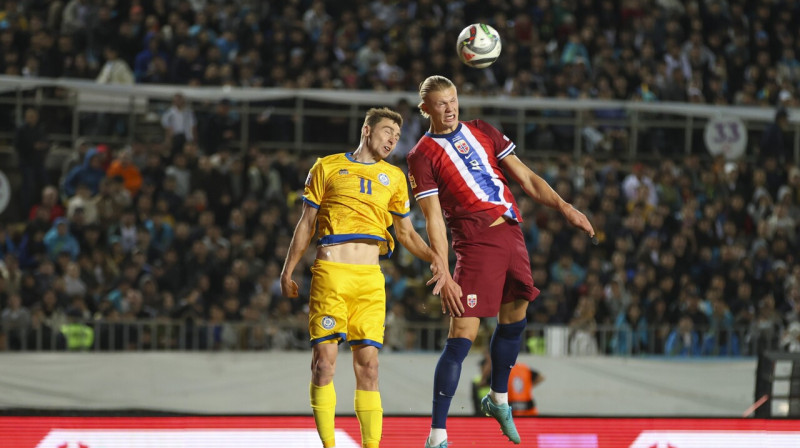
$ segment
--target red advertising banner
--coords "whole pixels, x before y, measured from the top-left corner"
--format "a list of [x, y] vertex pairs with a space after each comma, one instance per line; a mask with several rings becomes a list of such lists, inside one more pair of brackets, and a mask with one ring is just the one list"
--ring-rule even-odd
[[[449, 447], [493, 447], [514, 446], [532, 448], [702, 448], [714, 447], [737, 448], [767, 447], [772, 448], [800, 448], [800, 420], [621, 418], [516, 418], [517, 426], [522, 438], [522, 445], [513, 445], [505, 440], [493, 419], [481, 417], [453, 417], [448, 420]], [[0, 446], [7, 448], [250, 448], [256, 447], [305, 448], [321, 447], [311, 417], [264, 417], [0, 417]], [[422, 447], [429, 430], [429, 417], [385, 417], [382, 448]], [[336, 421], [337, 448], [360, 448], [359, 422], [353, 417], [339, 417]]]

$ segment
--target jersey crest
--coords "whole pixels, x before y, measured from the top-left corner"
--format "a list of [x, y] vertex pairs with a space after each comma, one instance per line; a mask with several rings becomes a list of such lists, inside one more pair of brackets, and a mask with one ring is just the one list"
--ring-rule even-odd
[[470, 148], [466, 141], [462, 140], [457, 140], [454, 144], [456, 150], [461, 154], [465, 155], [470, 152]]
[[389, 177], [384, 173], [380, 173], [378, 177], [379, 182], [385, 186], [388, 186], [390, 182]]

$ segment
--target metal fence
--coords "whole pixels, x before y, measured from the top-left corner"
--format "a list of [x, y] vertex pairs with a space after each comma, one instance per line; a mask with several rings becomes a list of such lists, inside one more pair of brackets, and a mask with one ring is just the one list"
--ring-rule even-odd
[[[415, 105], [418, 100], [414, 92], [333, 91], [309, 89], [195, 88], [161, 85], [109, 86], [88, 81], [41, 79], [0, 76], [0, 110], [9, 111], [0, 128], [0, 141], [11, 139], [15, 122], [20, 124], [25, 107], [35, 107], [43, 111], [50, 127], [50, 136], [57, 145], [70, 148], [77, 137], [87, 137], [90, 141], [117, 144], [131, 143], [135, 140], [157, 139], [160, 132], [159, 116], [167, 109], [172, 95], [181, 91], [198, 114], [209, 114], [222, 98], [233, 100], [231, 115], [238, 123], [238, 137], [230, 144], [240, 151], [252, 146], [319, 152], [340, 151], [351, 147], [358, 138], [365, 111], [371, 106], [394, 106], [402, 98]], [[504, 97], [460, 96], [461, 114], [464, 119], [481, 118], [499, 126], [515, 141], [521, 153], [536, 150], [536, 155], [569, 154], [579, 156], [591, 148], [588, 129], [623, 128], [628, 136], [611, 150], [598, 155], [632, 159], [672, 156], [704, 152], [703, 131], [710, 118], [733, 117], [742, 120], [749, 135], [750, 147], [757, 146], [760, 133], [774, 118], [774, 111], [768, 108], [667, 103]], [[790, 113], [792, 141], [795, 159], [800, 161], [800, 121]], [[597, 111], [615, 111], [611, 118]]]
[[[60, 329], [41, 324], [34, 328], [6, 330], [1, 334], [0, 347], [8, 351], [93, 351], [97, 352], [118, 351], [215, 351], [310, 350], [306, 323], [237, 323], [227, 322], [215, 323], [174, 320], [149, 320], [120, 322], [87, 321], [83, 324], [92, 329], [92, 339], [83, 347], [68, 348], [66, 338]], [[754, 356], [765, 350], [781, 350], [782, 328], [763, 328], [756, 326], [742, 326], [714, 331], [707, 329], [698, 330], [696, 338], [696, 350], [691, 348], [685, 353], [666, 349], [670, 329], [650, 327], [644, 332], [635, 332], [610, 326], [600, 326], [589, 332], [576, 330], [566, 326], [528, 325], [523, 342], [523, 352], [554, 356], [640, 356], [655, 355], [678, 356], [721, 356], [725, 357]], [[447, 325], [443, 323], [427, 323], [409, 322], [393, 327], [388, 324], [384, 346], [386, 350], [412, 352], [441, 351], [447, 336]], [[486, 346], [491, 328], [484, 327], [476, 340], [476, 346]]]

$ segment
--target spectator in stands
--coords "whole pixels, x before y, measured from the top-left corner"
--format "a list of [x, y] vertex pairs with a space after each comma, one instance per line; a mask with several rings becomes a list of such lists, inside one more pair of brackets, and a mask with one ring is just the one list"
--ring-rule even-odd
[[222, 99], [215, 107], [215, 111], [206, 121], [202, 127], [203, 131], [201, 143], [205, 156], [211, 156], [224, 149], [230, 149], [230, 145], [233, 141], [236, 135], [236, 124], [231, 118], [230, 114], [231, 110], [231, 103], [229, 99]]
[[119, 176], [122, 177], [124, 187], [130, 192], [131, 196], [136, 196], [142, 185], [142, 175], [138, 167], [133, 163], [132, 154], [132, 150], [129, 146], [120, 150], [117, 159], [113, 161], [106, 172], [106, 176], [112, 178]]
[[96, 80], [99, 84], [132, 85], [134, 82], [134, 75], [130, 67], [126, 61], [120, 57], [119, 49], [113, 45], [107, 45], [104, 50], [105, 62]]
[[776, 111], [774, 121], [765, 130], [762, 136], [759, 154], [759, 158], [762, 162], [769, 158], [775, 158], [780, 164], [785, 163], [792, 153], [790, 139], [788, 135], [789, 127], [788, 112], [785, 108], [780, 108]]
[[697, 356], [701, 355], [700, 337], [694, 329], [694, 325], [691, 317], [687, 316], [681, 316], [677, 325], [668, 336], [664, 349], [665, 355], [672, 356]]
[[158, 35], [149, 35], [146, 39], [146, 48], [137, 54], [134, 67], [135, 79], [137, 83], [159, 81], [163, 83], [169, 82], [166, 76], [166, 66], [165, 62], [168, 58], [168, 54], [161, 49], [161, 41]]
[[44, 237], [43, 241], [50, 259], [55, 260], [60, 254], [64, 253], [68, 254], [71, 259], [76, 259], [80, 250], [78, 242], [73, 235], [69, 232], [68, 223], [65, 218], [57, 218], [51, 228]]
[[596, 311], [596, 305], [589, 297], [583, 297], [579, 301], [572, 319], [569, 323], [570, 332], [569, 341], [569, 353], [573, 355], [594, 355], [598, 354], [598, 346], [595, 338], [595, 334], [597, 327], [597, 323], [595, 319]]
[[98, 216], [97, 202], [95, 198], [93, 198], [90, 187], [84, 183], [80, 183], [77, 188], [76, 195], [68, 200], [67, 211], [67, 218], [72, 220], [78, 212], [82, 213], [83, 221], [84, 224], [93, 224], [97, 222]]
[[638, 304], [635, 303], [630, 305], [616, 317], [615, 326], [616, 333], [611, 342], [611, 346], [613, 353], [620, 354], [641, 354], [646, 352], [648, 348], [648, 323], [641, 310]]
[[31, 318], [30, 311], [22, 305], [22, 300], [20, 294], [14, 293], [9, 296], [7, 305], [2, 311], [0, 317], [3, 331], [10, 336], [6, 344], [13, 350], [19, 350], [22, 345], [22, 340], [26, 331], [30, 328], [31, 322]]
[[61, 32], [68, 35], [74, 35], [83, 30], [87, 29], [91, 12], [91, 6], [87, 0], [70, 0], [66, 5], [62, 11]]
[[45, 163], [50, 145], [46, 135], [44, 127], [39, 121], [39, 114], [36, 109], [28, 108], [25, 112], [23, 124], [17, 129], [14, 141], [14, 146], [16, 150], [19, 164], [19, 168], [22, 175], [21, 198], [21, 209], [23, 215], [31, 208], [34, 194], [48, 184], [48, 176]]
[[82, 165], [77, 166], [70, 171], [65, 179], [63, 189], [67, 197], [75, 196], [78, 185], [83, 184], [87, 185], [91, 191], [93, 196], [99, 192], [101, 181], [107, 176], [103, 167], [102, 155], [97, 148], [93, 148], [88, 151], [86, 156]]
[[73, 142], [73, 151], [68, 154], [64, 159], [62, 163], [60, 182], [58, 183], [62, 184], [68, 173], [76, 166], [82, 165], [84, 158], [91, 146], [86, 138], [80, 137]]
[[171, 106], [161, 118], [161, 124], [165, 131], [165, 144], [170, 150], [172, 158], [183, 150], [185, 144], [197, 141], [197, 121], [194, 112], [186, 102], [185, 98], [181, 93], [177, 93], [173, 97]]
[[41, 203], [31, 207], [28, 217], [28, 221], [35, 221], [40, 214], [47, 217], [47, 221], [51, 224], [55, 219], [65, 215], [65, 211], [59, 202], [59, 197], [58, 190], [52, 186], [47, 186], [42, 191], [42, 196]]

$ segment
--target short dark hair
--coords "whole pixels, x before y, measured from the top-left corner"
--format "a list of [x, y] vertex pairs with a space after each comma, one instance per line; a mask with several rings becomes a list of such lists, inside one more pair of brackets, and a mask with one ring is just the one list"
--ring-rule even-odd
[[383, 119], [388, 119], [396, 123], [401, 128], [404, 120], [400, 114], [388, 108], [384, 107], [382, 108], [372, 108], [367, 111], [364, 123], [365, 126], [373, 127]]

